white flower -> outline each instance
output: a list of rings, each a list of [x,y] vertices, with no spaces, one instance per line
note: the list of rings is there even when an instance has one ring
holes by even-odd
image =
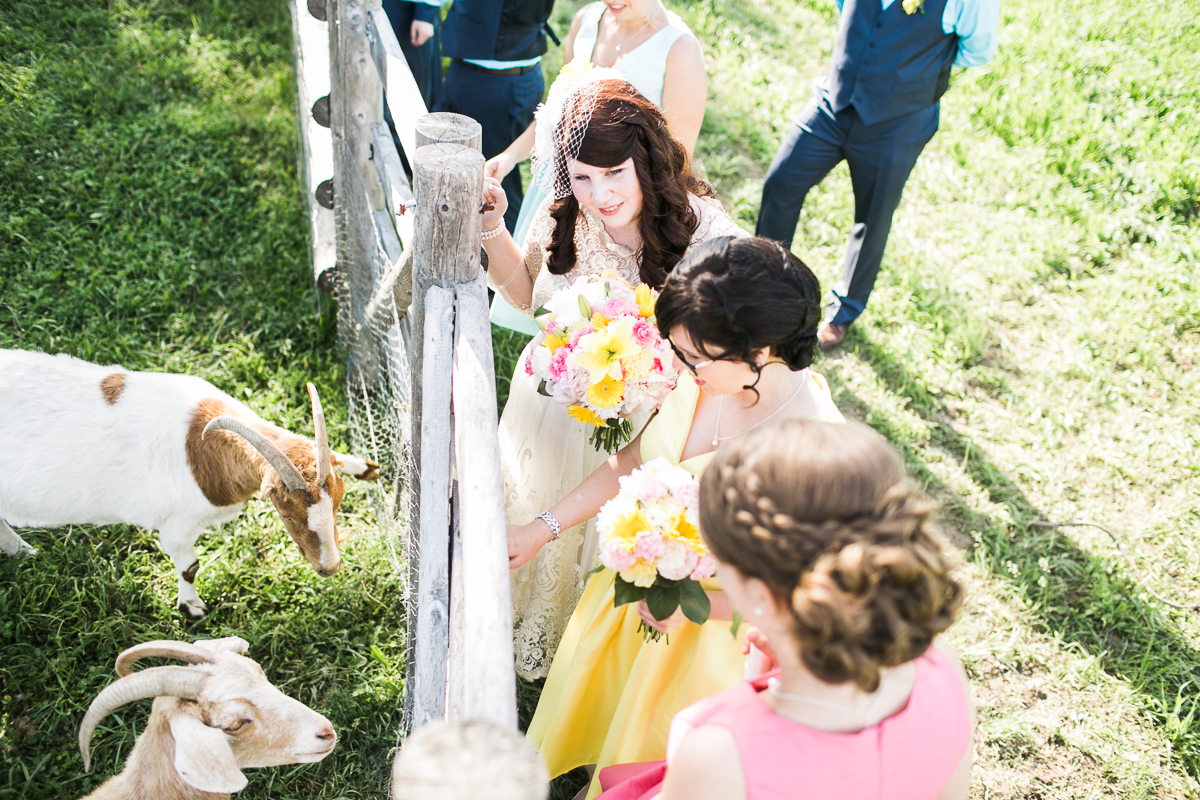
[[[551,357],[550,351],[548,347],[537,347],[532,350],[531,359],[533,372],[539,379],[547,379],[549,376],[549,365]]]

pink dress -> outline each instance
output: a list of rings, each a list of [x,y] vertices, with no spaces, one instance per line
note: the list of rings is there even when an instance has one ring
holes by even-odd
[[[746,681],[685,708],[673,720],[668,752],[672,754],[685,734],[696,727],[715,724],[732,733],[742,764],[748,800],[808,800],[933,800],[945,786],[971,742],[970,709],[953,662],[933,646],[915,663],[918,673],[906,707],[877,724],[854,733],[834,733],[812,729],[777,715],[758,696],[776,672],[751,682]],[[668,761],[634,765],[617,765],[601,772],[602,800],[649,800],[660,795]]]

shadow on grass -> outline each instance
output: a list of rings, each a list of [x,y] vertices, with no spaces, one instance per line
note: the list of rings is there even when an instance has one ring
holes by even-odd
[[[871,423],[905,455],[911,471],[928,486],[931,494],[952,497],[945,515],[965,530],[974,531],[975,559],[988,568],[995,577],[1013,586],[1027,601],[1028,607],[1045,632],[1075,644],[1098,659],[1105,671],[1126,681],[1143,699],[1146,711],[1161,727],[1189,774],[1200,777],[1200,722],[1192,720],[1200,706],[1200,653],[1183,635],[1169,613],[1146,598],[1140,585],[1130,578],[1120,562],[1084,553],[1064,531],[1028,527],[1027,522],[1046,520],[1044,515],[1003,471],[982,455],[984,448],[949,425],[953,413],[929,394],[902,364],[861,329],[854,329],[845,346],[865,360],[892,393],[912,399],[911,410],[932,425],[931,443],[950,453],[993,503],[1007,508],[1014,524],[967,508],[922,462],[901,432],[890,430],[888,422],[871,418]],[[846,390],[862,409],[871,407]]]

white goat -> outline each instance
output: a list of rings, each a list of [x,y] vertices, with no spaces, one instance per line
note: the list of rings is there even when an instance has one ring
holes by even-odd
[[[272,500],[287,529],[314,570],[323,577],[336,573],[341,564],[335,517],[344,493],[342,479],[330,468],[334,463],[363,480],[377,477],[374,463],[330,451],[317,390],[309,383],[316,443],[261,420],[252,410],[202,379],[186,375],[127,371],[118,367],[102,367],[64,355],[55,356],[19,350],[0,350],[0,550],[11,556],[36,552],[9,527],[128,523],[158,531],[161,547],[172,558],[178,577],[178,608],[190,619],[201,619],[207,611],[193,584],[199,565],[193,545],[207,527],[234,519],[256,492]]]
[[[333,750],[337,736],[328,719],[273,687],[256,662],[243,656],[248,643],[237,636],[200,642],[154,641],[133,647],[120,654],[115,665],[120,679],[107,687],[94,699],[80,727],[79,740],[85,771],[90,771],[90,738],[102,719],[125,704],[147,698],[155,698],[147,725],[127,759],[125,769],[87,796],[91,800],[223,800],[247,785],[242,769],[321,761]],[[158,656],[189,662],[192,667],[163,666],[132,673],[131,666],[139,659]]]

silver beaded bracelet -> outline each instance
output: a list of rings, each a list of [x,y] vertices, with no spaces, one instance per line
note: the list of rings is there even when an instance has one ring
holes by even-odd
[[[544,511],[536,516],[537,519],[541,519],[548,527],[552,534],[552,540],[557,540],[561,529],[561,525],[555,516],[549,511]]]
[[[503,222],[492,229],[483,231],[481,237],[482,241],[486,241],[497,237],[506,230],[505,226]]]

